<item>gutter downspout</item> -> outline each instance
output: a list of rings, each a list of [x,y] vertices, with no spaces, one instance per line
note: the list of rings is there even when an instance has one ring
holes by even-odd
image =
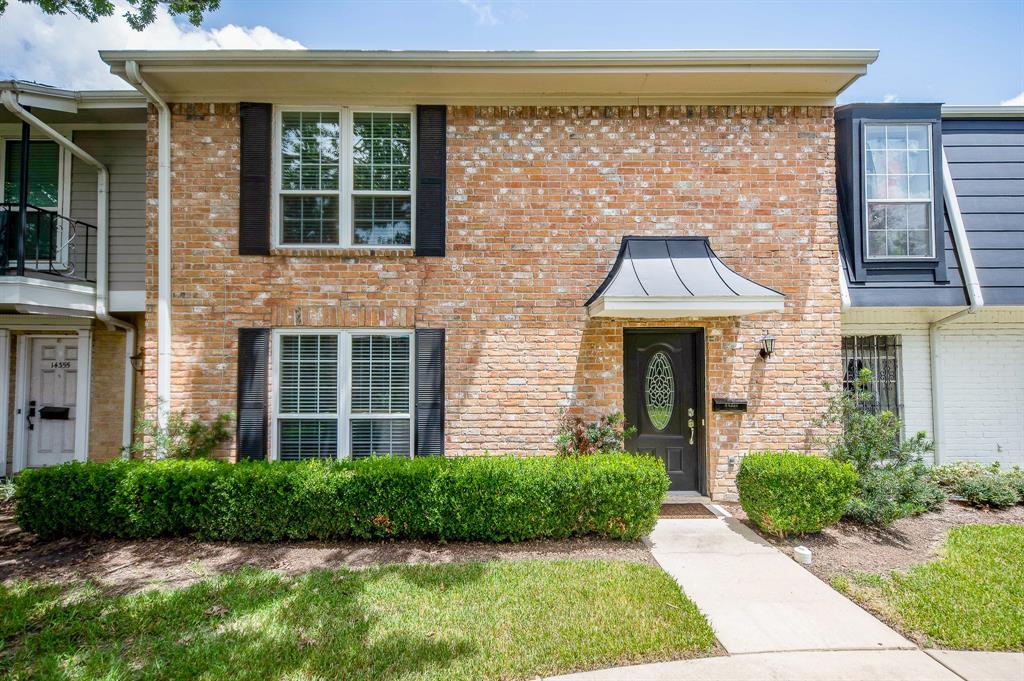
[[[0,93],[0,102],[15,116],[38,129],[57,144],[97,170],[97,251],[96,258],[97,276],[95,296],[95,316],[109,328],[118,328],[126,331],[125,348],[125,364],[123,412],[122,447],[127,448],[131,446],[132,426],[132,410],[134,402],[134,371],[129,360],[134,351],[136,331],[134,325],[115,318],[108,313],[109,301],[109,172],[106,166],[28,111],[18,101],[13,91],[6,90]]]
[[[171,113],[168,105],[143,78],[137,62],[128,60],[125,64],[126,76],[130,83],[150,100],[158,110],[158,284],[157,329],[158,362],[157,371],[157,420],[161,428],[166,427],[170,408],[171,390],[171,337],[172,331],[171,298]]]
[[[975,314],[984,307],[983,295],[963,221],[945,150],[942,151],[943,194],[967,292],[968,307],[929,324],[930,369],[934,452],[934,462],[937,466],[942,461],[941,450],[943,439],[943,426],[941,410],[942,402],[942,384],[938,377],[938,373],[941,362],[941,354],[938,342],[938,329],[964,316]]]

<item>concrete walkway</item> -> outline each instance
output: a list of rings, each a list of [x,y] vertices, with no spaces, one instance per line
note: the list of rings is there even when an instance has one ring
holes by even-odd
[[[654,558],[677,582],[708,618],[728,656],[608,669],[557,677],[566,681],[608,681],[622,679],[659,681],[697,679],[704,681],[724,680],[947,681],[1024,681],[1024,654],[923,650],[832,589],[734,518],[711,519],[660,519],[648,540]]]
[[[958,666],[941,663],[924,651],[908,650],[827,651],[790,652],[745,654],[614,668],[554,677],[550,681],[1020,681],[1024,676],[1024,653],[976,653],[960,651],[935,651],[958,659]]]
[[[720,519],[659,520],[649,540],[653,556],[665,571],[672,575],[709,620],[721,644],[730,654],[787,651],[915,649],[915,645],[831,588],[734,518]]]

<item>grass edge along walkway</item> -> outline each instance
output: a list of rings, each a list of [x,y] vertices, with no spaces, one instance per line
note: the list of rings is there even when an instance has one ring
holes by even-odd
[[[0,586],[0,675],[9,678],[167,678],[296,679],[313,678],[386,679],[528,678],[577,670],[706,655],[716,650],[714,635],[705,618],[668,575],[656,567],[619,561],[584,560],[576,561],[507,561],[437,565],[385,565],[355,571],[346,568],[289,576],[251,567],[182,588],[112,596],[89,584],[55,585],[28,580]]]
[[[831,582],[836,589],[852,597],[925,645],[970,650],[1003,651],[1024,651],[1024,525],[965,525],[951,530],[937,560],[915,566],[904,573],[895,571],[885,575],[862,573],[833,577]]]

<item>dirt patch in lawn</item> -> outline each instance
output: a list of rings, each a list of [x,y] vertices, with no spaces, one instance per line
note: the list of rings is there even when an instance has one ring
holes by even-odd
[[[444,544],[422,541],[367,541],[256,543],[202,542],[190,539],[130,540],[98,540],[70,539],[42,541],[16,527],[9,508],[0,512],[0,581],[27,578],[61,582],[88,579],[114,593],[130,593],[153,587],[174,588],[185,586],[217,574],[235,571],[245,566],[257,566],[287,574],[297,574],[316,569],[340,567],[360,568],[380,564],[411,563],[456,563],[503,560],[607,559],[657,565],[643,542],[626,542],[593,538],[530,541],[512,544],[495,544],[479,542],[455,542]]]
[[[844,521],[817,534],[783,539],[762,534],[764,538],[791,557],[793,547],[804,545],[813,551],[813,563],[810,570],[827,582],[832,576],[854,572],[885,573],[892,570],[905,570],[914,565],[934,560],[950,529],[957,526],[973,524],[1024,524],[1024,506],[1020,505],[999,511],[979,509],[955,502],[949,502],[939,511],[900,520],[888,528],[872,528]],[[746,524],[756,529],[747,519],[738,503],[727,502],[720,504]]]

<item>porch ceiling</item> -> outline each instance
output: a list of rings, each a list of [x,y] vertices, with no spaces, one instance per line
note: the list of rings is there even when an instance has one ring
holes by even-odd
[[[638,318],[660,318],[730,316],[783,311],[784,297],[781,293],[745,278],[727,267],[712,250],[706,237],[630,237],[623,238],[617,258],[608,276],[586,304],[591,316]]]

